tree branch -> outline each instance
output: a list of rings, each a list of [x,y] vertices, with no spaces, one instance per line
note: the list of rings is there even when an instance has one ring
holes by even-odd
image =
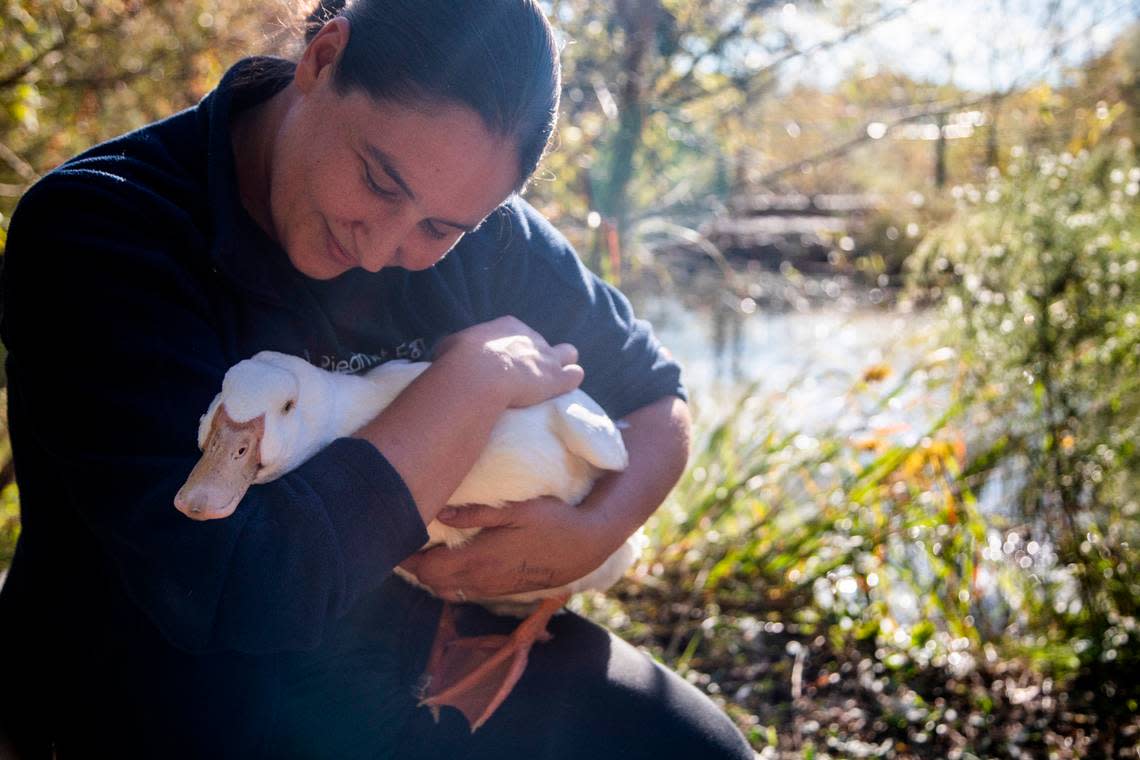
[[[29,183],[34,182],[38,177],[36,170],[26,161],[4,143],[0,141],[0,156],[21,178]]]
[[[1000,102],[1014,93],[1028,80],[1046,72],[1048,64],[1032,72],[1026,72],[1016,79],[1006,89],[977,97],[934,108],[922,108],[907,114],[887,124],[887,130],[912,121],[945,114],[973,107],[988,101]],[[756,183],[763,186],[789,173],[819,164],[845,154],[856,147],[873,139],[869,136],[865,128],[861,134],[838,145],[803,159],[788,164],[764,175]],[[1091,24],[1082,31],[1074,33],[1064,40],[1062,44],[1068,44],[1128,7],[1127,2],[1115,8]]]
[[[668,100],[673,93],[692,80],[701,63],[707,58],[719,54],[727,43],[740,36],[750,15],[776,4],[777,0],[753,0],[744,11],[740,21],[729,28],[722,31],[712,42],[706,50],[695,57],[686,71],[667,85],[658,94],[658,98],[662,100]]]
[[[49,46],[39,51],[30,59],[10,72],[0,77],[0,89],[5,89],[15,85],[34,69],[49,55],[67,46],[69,33],[74,29],[74,25],[67,29],[61,29],[59,38]]]
[[[39,51],[30,59],[9,72],[0,76],[0,90],[13,86],[35,69],[47,56],[64,48],[68,45],[77,26],[74,15],[68,16],[68,23],[59,25],[59,38],[49,46]],[[108,33],[117,33],[124,22],[137,16],[149,5],[161,6],[160,0],[137,0],[127,4],[126,10],[103,24],[87,29],[85,33],[98,36]]]
[[[793,49],[748,75],[748,79],[750,83],[762,82],[766,76],[786,63],[799,57],[807,57],[842,44],[904,14],[908,13],[913,6],[923,0],[909,0],[905,5],[886,11],[847,30],[838,37],[820,42],[803,49]],[[694,100],[717,95],[727,89],[735,89],[740,84],[737,80],[723,87],[705,91],[688,97],[662,98],[668,105],[675,105],[685,100]],[[695,62],[683,79],[688,79],[696,67]],[[672,83],[668,90],[676,90]]]
[[[840,144],[803,159],[785,165],[762,176],[756,184],[765,185],[787,174],[820,164],[845,154],[862,144],[873,140],[864,129],[861,134]],[[922,119],[946,114],[965,109],[981,103],[994,97],[991,93],[982,97],[956,102],[946,106],[914,112],[886,124],[887,131],[903,124]],[[1003,93],[1001,97],[1005,97],[1008,93]]]
[[[20,197],[27,189],[29,185],[21,184],[16,184],[0,183],[0,197]]]

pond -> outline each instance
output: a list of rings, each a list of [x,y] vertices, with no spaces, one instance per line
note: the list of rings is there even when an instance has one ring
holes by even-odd
[[[652,322],[657,335],[682,365],[698,426],[706,426],[738,413],[745,398],[756,397],[779,406],[779,419],[789,432],[811,435],[880,436],[910,447],[925,437],[950,404],[949,391],[936,375],[947,377],[955,354],[937,343],[938,325],[934,315],[886,304],[874,305],[867,292],[846,290],[837,298],[771,302],[766,309],[753,299],[691,289],[667,293],[648,288],[629,288],[638,315]],[[989,523],[975,588],[979,595],[977,608],[995,631],[1008,623],[1009,602],[999,590],[998,576],[1015,552],[1017,536],[997,528],[1009,515],[1009,503],[1021,486],[1021,476],[1007,466],[993,471],[976,490],[977,505]],[[1040,573],[1055,583],[1072,585],[1050,542],[1043,539],[1033,548],[1031,565],[1023,557],[1017,570]],[[909,590],[899,587],[889,595],[888,604],[899,623],[914,623],[921,617],[919,599]],[[886,387],[859,392],[853,391],[871,373],[884,378]],[[878,401],[899,382],[904,387],[884,405]],[[910,560],[921,570],[923,563],[916,550]],[[922,367],[904,383],[903,378],[917,365]]]
[[[853,417],[851,387],[871,369],[887,376],[903,374],[932,350],[932,321],[926,315],[880,303],[884,299],[843,286],[833,298],[798,299],[790,303],[772,298],[766,304],[750,297],[739,298],[704,289],[668,294],[632,287],[630,295],[638,314],[652,323],[659,338],[683,366],[683,378],[694,405],[707,420],[731,413],[734,405],[744,393],[778,397],[790,425],[801,431],[836,424],[840,430],[852,430],[868,421]],[[889,423],[920,429],[939,415],[929,402],[903,394],[883,411],[893,418]],[[819,293],[831,290],[828,279],[815,281]],[[889,421],[881,413],[872,422],[881,426]]]

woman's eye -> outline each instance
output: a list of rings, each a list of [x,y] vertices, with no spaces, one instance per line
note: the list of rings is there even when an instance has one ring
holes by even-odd
[[[426,221],[422,223],[422,227],[428,236],[434,239],[442,239],[447,237],[447,233],[441,231],[429,222]]]
[[[384,188],[375,182],[366,164],[365,163],[364,174],[365,183],[369,190],[381,197],[387,199],[392,199],[398,197],[398,193]]]

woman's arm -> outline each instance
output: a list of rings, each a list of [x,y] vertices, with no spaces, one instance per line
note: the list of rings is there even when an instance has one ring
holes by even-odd
[[[636,410],[626,417],[629,427],[622,431],[631,460],[625,472],[606,474],[582,503],[574,508],[554,498],[537,499],[500,509],[481,506],[445,511],[436,517],[452,527],[485,527],[466,547],[454,550],[440,547],[413,555],[401,564],[441,596],[456,600],[460,589],[466,597],[494,596],[559,586],[584,576],[596,568],[630,536],[663,501],[682,473],[688,457],[690,422],[688,407],[680,398],[668,396]]]
[[[510,407],[528,406],[575,389],[584,377],[574,347],[564,343],[551,347],[543,338],[514,317],[505,317],[462,330],[440,343],[434,363],[373,420],[354,435],[370,441],[400,474],[414,500],[425,525],[434,519],[476,461],[501,413]]]
[[[538,366],[558,375],[549,396],[576,384],[581,371],[562,367],[571,350],[514,343],[511,329],[483,335],[477,327],[445,353],[456,354],[418,388],[419,401],[395,408],[376,445],[360,439],[339,439],[290,474],[250,489],[232,518],[203,522],[189,520],[174,508],[173,497],[198,458],[196,426],[235,360],[227,334],[235,329],[214,302],[229,297],[226,283],[200,273],[201,252],[192,247],[200,233],[179,205],[107,174],[68,169],[56,172],[29,191],[12,219],[1,289],[4,304],[0,332],[8,350],[10,420],[28,541],[41,530],[40,547],[50,546],[57,522],[106,562],[98,563],[173,645],[188,651],[273,652],[315,647],[330,624],[386,578],[396,564],[428,540],[417,499],[430,510],[452,475],[436,470],[443,458],[458,472],[481,447],[478,430],[499,415],[474,411],[475,397],[494,406],[532,403]],[[473,392],[468,364],[498,368],[513,379]],[[428,409],[421,420],[409,408]]]
[[[662,501],[684,468],[688,453],[689,419],[678,367],[657,341],[648,323],[636,319],[627,298],[589,273],[564,237],[521,198],[514,198],[469,241],[463,255],[447,258],[441,270],[456,279],[455,289],[482,287],[483,319],[511,312],[551,341],[574,344],[586,373],[582,386],[613,418],[625,418],[631,426],[623,432],[632,462],[624,473],[604,476],[584,502],[573,508],[554,498],[535,499],[500,510],[478,507],[463,510],[452,516],[447,509],[436,518],[450,525],[490,527],[462,550],[435,549],[412,556],[402,564],[445,596],[460,589],[469,597],[545,588],[578,579],[596,568],[635,531]]]

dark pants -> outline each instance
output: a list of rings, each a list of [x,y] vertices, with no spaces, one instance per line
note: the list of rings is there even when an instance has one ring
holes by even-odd
[[[283,691],[267,753],[271,757],[322,758],[535,758],[753,758],[753,753],[728,718],[693,686],[609,632],[578,615],[564,611],[555,616],[549,627],[554,639],[534,646],[525,674],[501,708],[473,736],[459,711],[444,707],[437,725],[427,709],[416,706],[417,684],[426,663],[441,608],[441,602],[394,579],[362,603],[320,650],[287,657],[281,686]],[[508,632],[518,621],[495,617],[481,608],[468,604],[458,609],[460,634]]]

